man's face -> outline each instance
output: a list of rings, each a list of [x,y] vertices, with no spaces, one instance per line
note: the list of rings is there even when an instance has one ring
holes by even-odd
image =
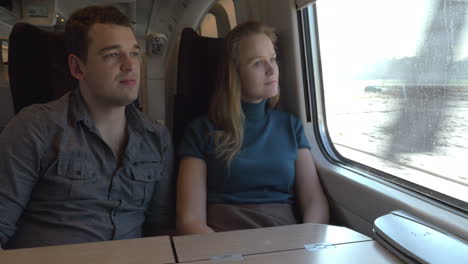
[[[83,83],[82,87],[88,95],[92,96],[95,102],[112,106],[124,106],[134,101],[138,96],[140,77],[140,49],[131,28],[123,26],[104,24],[94,24],[88,33],[89,42],[87,58],[83,73]]]

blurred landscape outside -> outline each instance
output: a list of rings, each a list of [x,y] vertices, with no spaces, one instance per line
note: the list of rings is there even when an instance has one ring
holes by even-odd
[[[468,2],[464,0],[420,0],[404,1],[364,0],[358,1],[329,0],[316,2],[327,126],[333,145],[342,156],[468,203],[468,17]]]

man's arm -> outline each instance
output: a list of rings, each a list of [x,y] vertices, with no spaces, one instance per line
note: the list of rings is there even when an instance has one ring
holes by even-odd
[[[44,123],[39,120],[37,111],[35,107],[31,107],[22,111],[12,119],[0,136],[0,247],[4,248],[6,243],[16,230],[16,224],[22,213],[29,201],[31,192],[34,186],[37,181],[40,168],[40,161],[45,151],[43,128]]]

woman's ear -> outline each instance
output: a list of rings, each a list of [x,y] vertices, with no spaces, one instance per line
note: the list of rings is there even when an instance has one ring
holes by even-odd
[[[85,78],[84,69],[85,71],[85,65],[78,56],[74,55],[75,54],[70,54],[68,57],[68,63],[70,72],[72,76],[78,80],[84,80]]]

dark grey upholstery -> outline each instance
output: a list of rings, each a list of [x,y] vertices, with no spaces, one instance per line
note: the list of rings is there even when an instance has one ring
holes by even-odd
[[[10,87],[14,105],[15,113],[29,105],[39,103],[45,103],[58,98],[74,88],[78,83],[69,73],[67,60],[65,36],[63,32],[47,32],[27,23],[17,23],[13,28],[9,40],[9,69]]]
[[[223,39],[217,38],[212,38],[200,36],[191,28],[185,28],[182,33],[179,52],[178,61],[177,92],[175,100],[174,110],[173,136],[176,148],[177,147],[186,125],[195,118],[202,115],[207,114],[211,98],[215,85],[224,43]]]

